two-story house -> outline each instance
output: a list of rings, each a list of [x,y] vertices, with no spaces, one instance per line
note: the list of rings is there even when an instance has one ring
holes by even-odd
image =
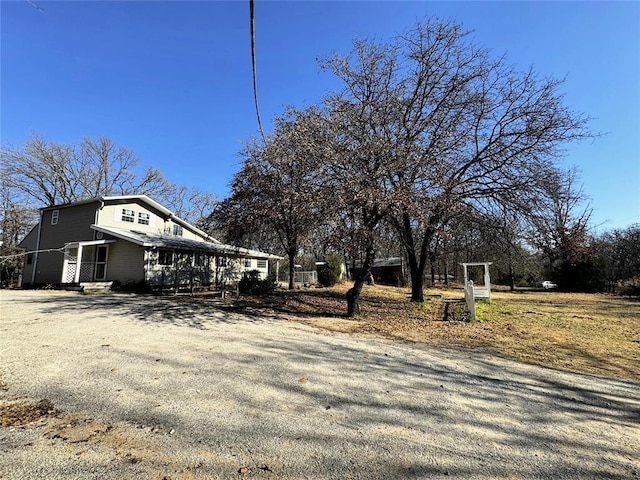
[[[41,209],[39,222],[19,245],[26,250],[21,286],[33,286],[49,284],[76,284],[84,282],[102,282],[117,281],[125,285],[144,282],[153,288],[209,285],[222,284],[238,280],[244,271],[259,270],[261,278],[266,278],[269,270],[269,261],[279,261],[282,257],[266,253],[223,244],[187,222],[177,217],[168,209],[144,195],[100,197]]]

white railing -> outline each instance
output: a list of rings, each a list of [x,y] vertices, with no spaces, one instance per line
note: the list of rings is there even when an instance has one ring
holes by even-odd
[[[317,277],[317,271],[294,271],[294,283],[307,285],[314,284],[318,282]],[[289,277],[287,274],[286,279],[287,283],[289,281]]]

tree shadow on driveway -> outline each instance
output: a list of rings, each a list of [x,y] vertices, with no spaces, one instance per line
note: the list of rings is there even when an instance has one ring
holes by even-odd
[[[42,363],[58,363],[69,370],[50,374],[33,366],[32,391],[64,408],[135,425],[160,425],[165,432],[175,429],[174,449],[213,450],[224,465],[222,478],[232,478],[238,466],[266,464],[274,468],[274,478],[417,478],[454,476],[461,478],[631,478],[640,454],[640,384],[590,375],[579,375],[518,363],[480,352],[319,332],[311,328],[256,315],[227,314],[207,305],[147,297],[113,295],[104,297],[50,295],[38,303],[42,317],[25,319],[27,332],[45,324],[47,314],[60,313],[79,326],[77,335],[54,340],[66,349],[48,349]],[[101,348],[97,341],[85,342],[92,330],[100,326],[102,318],[120,316],[124,323],[113,326],[119,334],[109,348]],[[154,350],[128,339],[147,336]],[[24,369],[18,358],[10,368]],[[14,337],[14,341],[29,342],[28,337]],[[73,357],[73,370],[64,360]]]

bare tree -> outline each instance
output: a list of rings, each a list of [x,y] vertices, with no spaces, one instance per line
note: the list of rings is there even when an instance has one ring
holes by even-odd
[[[474,44],[460,25],[452,22],[426,21],[385,45],[356,39],[352,55],[327,58],[322,65],[343,80],[345,87],[341,94],[329,96],[326,102],[330,118],[343,118],[342,144],[359,152],[350,162],[354,166],[349,184],[367,210],[361,217],[372,233],[383,216],[393,223],[401,236],[410,268],[413,301],[422,301],[424,272],[432,239],[465,205],[482,210],[484,201],[494,199],[506,204],[530,188],[541,171],[547,171],[565,142],[588,136],[585,117],[575,114],[563,106],[559,80],[539,78],[532,70],[520,72]]]
[[[22,148],[16,149],[3,146],[0,151],[2,174],[5,184],[5,188],[18,191],[27,197],[32,199],[36,205],[51,206],[56,204],[72,202],[78,198],[81,188],[77,183],[76,176],[70,172],[74,157],[73,149],[69,146],[52,142],[48,143],[38,136],[32,136]]]
[[[319,158],[318,147],[324,143],[318,141],[317,136],[323,133],[319,130],[318,111],[314,108],[299,111],[291,109],[276,119],[273,133],[266,138],[264,143],[254,140],[247,144],[243,153],[245,160],[241,169],[234,177],[231,196],[220,203],[214,214],[226,227],[228,238],[237,239],[245,235],[247,228],[260,230],[261,226],[268,226],[276,235],[289,260],[289,288],[294,289],[294,259],[313,228],[322,218],[321,198],[318,194],[323,179],[319,169],[323,165]]]
[[[594,242],[599,261],[602,266],[602,275],[605,283],[605,287],[608,291],[613,292],[619,287],[621,282],[635,278],[640,281],[640,224],[637,223],[623,229],[615,229],[604,233],[595,238]]]
[[[197,188],[189,188],[185,186],[174,186],[165,193],[164,203],[169,206],[175,215],[199,227],[206,227],[206,220],[218,203],[218,199],[216,195],[210,192]]]
[[[582,288],[582,281],[577,278],[578,272],[575,266],[583,266],[591,255],[590,248],[589,222],[592,210],[587,198],[577,182],[577,172],[573,169],[568,171],[556,171],[546,175],[538,180],[545,194],[538,197],[531,209],[529,239],[532,245],[539,249],[548,261],[548,271],[561,288],[570,289]]]
[[[38,206],[51,206],[105,195],[144,194],[151,195],[162,200],[170,196],[176,187],[165,179],[159,170],[150,167],[141,175],[136,174],[136,168],[141,162],[132,150],[115,145],[112,140],[101,136],[96,139],[84,138],[78,147],[46,141],[35,134],[20,148],[1,147],[2,173],[8,188],[22,192]]]
[[[37,210],[25,206],[24,200],[20,198],[19,193],[11,191],[6,185],[4,178],[0,180],[0,288],[11,284],[14,279],[14,274],[18,272],[22,262],[19,256],[20,250],[18,247],[19,243],[29,230],[37,221]]]
[[[19,212],[31,212],[37,208],[75,202],[79,200],[114,195],[149,195],[188,221],[198,223],[210,213],[216,200],[214,195],[201,189],[178,186],[168,181],[158,169],[150,167],[139,174],[140,160],[133,151],[117,145],[110,139],[103,136],[94,139],[85,138],[76,146],[47,142],[37,135],[32,135],[20,149],[3,146],[0,152],[0,172],[2,180],[2,195],[5,200],[3,204],[3,219],[4,225]],[[34,219],[30,216],[20,213],[19,218],[26,222],[17,231],[21,232]],[[3,226],[3,232],[8,230]]]

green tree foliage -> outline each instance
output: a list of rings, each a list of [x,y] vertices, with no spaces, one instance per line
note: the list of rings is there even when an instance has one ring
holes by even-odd
[[[266,295],[274,292],[277,284],[273,278],[269,277],[265,279],[260,279],[260,272],[257,270],[253,270],[244,273],[242,278],[238,284],[238,288],[241,293],[256,295]]]
[[[322,286],[327,287],[333,286],[340,281],[342,270],[342,259],[336,255],[329,255],[325,260],[323,265],[318,266],[317,270],[318,276],[318,281]]]

